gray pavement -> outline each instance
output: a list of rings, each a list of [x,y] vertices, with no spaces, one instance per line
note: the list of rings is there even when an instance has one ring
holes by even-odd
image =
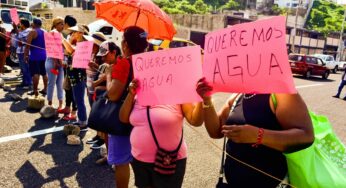
[[[0,187],[89,187],[114,187],[113,172],[108,165],[99,166],[94,163],[99,155],[99,151],[92,151],[86,143],[79,146],[70,146],[66,144],[66,138],[61,131],[54,133],[31,137],[0,143]],[[204,188],[214,187],[217,181],[220,162],[221,151],[209,143],[211,142],[221,147],[223,141],[210,139],[207,134],[204,127],[192,128],[186,124],[184,134],[188,147],[188,160],[186,173],[183,187],[206,187]],[[310,110],[327,116],[332,124],[335,131],[344,144],[346,141],[346,101],[339,99],[332,98],[337,89],[341,75],[341,73],[336,74],[331,74],[329,80],[323,80],[319,78],[307,79],[297,76],[294,79],[296,86],[302,87],[298,90],[306,102]],[[63,126],[66,122],[57,119],[53,120],[42,120],[37,112],[26,110],[27,100],[15,102],[8,98],[8,93],[0,90],[0,139],[7,136],[15,135],[55,127]],[[215,105],[218,110],[229,95],[221,93],[215,95]],[[82,135],[83,142],[95,135],[94,131],[90,130]],[[133,187],[133,173],[131,177],[130,187]],[[18,93],[23,93],[23,97],[27,96],[22,90],[17,90]],[[343,93],[346,96],[346,87]]]

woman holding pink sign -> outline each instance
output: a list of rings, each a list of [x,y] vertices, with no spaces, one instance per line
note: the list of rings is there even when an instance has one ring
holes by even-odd
[[[120,58],[116,58],[115,48],[113,48],[113,54],[110,50],[112,48],[109,42],[106,42],[105,45],[101,45],[98,56],[103,56],[103,60],[112,64],[107,72],[107,98],[121,108],[122,104],[127,95],[128,91],[127,89],[133,77],[131,60],[133,55],[145,52],[148,44],[146,31],[136,26],[131,26],[125,29],[121,46],[123,53],[123,57]],[[115,173],[116,187],[123,188],[128,187],[130,175],[130,167],[129,165],[132,160],[130,138],[129,139],[130,131],[130,127],[124,127],[129,125],[125,125],[118,120],[117,124],[119,129],[116,133],[108,134],[108,165],[115,165]],[[119,114],[115,114],[119,117]]]
[[[56,85],[57,89],[57,96],[59,101],[58,110],[58,111],[62,109],[64,95],[63,90],[63,86],[64,72],[62,64],[62,60],[57,59],[48,57],[46,61],[45,66],[48,78],[47,96],[48,104],[48,105],[52,105],[53,94],[54,90],[54,86]],[[53,18],[52,31],[50,31],[55,33],[53,34],[61,35],[64,27],[64,22],[63,18],[59,17]],[[61,49],[63,52],[63,47],[61,44]]]
[[[276,187],[281,183],[277,179],[283,180],[287,173],[287,166],[286,159],[282,152],[286,153],[297,151],[305,148],[309,146],[313,143],[314,139],[312,124],[307,108],[303,100],[299,94],[233,94],[220,111],[216,113],[210,94],[213,88],[205,79],[201,79],[197,85],[197,91],[203,100],[204,106],[203,112],[205,125],[210,137],[215,138],[227,138],[226,152],[230,155],[243,162],[241,163],[227,156],[223,167],[226,179],[229,187],[261,187],[272,188]],[[254,168],[251,168],[243,163],[250,165]],[[268,174],[262,173],[263,171]]]
[[[186,119],[192,126],[199,126],[203,124],[202,103],[192,104],[160,105],[156,105],[148,107],[140,105],[136,99],[136,92],[139,85],[138,80],[133,80],[129,87],[129,93],[120,111],[120,120],[124,122],[129,122],[134,127],[132,131],[130,139],[132,148],[131,151],[134,159],[131,164],[135,175],[135,185],[140,188],[145,187],[154,187],[161,188],[165,187],[174,188],[178,188],[182,187],[186,167],[187,153],[187,146],[183,137],[183,120]]]
[[[73,55],[75,51],[76,44],[85,40],[82,35],[88,35],[90,29],[86,25],[78,24],[76,25],[67,29],[72,32],[71,36],[68,41],[64,40],[63,44],[68,54],[67,62],[68,66],[67,71],[67,75],[71,84],[74,101],[76,102],[78,111],[77,110],[78,121],[74,123],[75,126],[79,126],[82,131],[87,131],[87,116],[86,107],[84,99],[86,90],[86,70],[79,68],[72,68],[72,63]]]
[[[129,92],[120,110],[119,115],[120,121],[126,123],[130,123],[133,127],[130,137],[131,149],[130,151],[133,157],[131,164],[135,177],[135,186],[142,188],[146,187],[167,188],[178,188],[182,187],[186,167],[187,155],[187,148],[183,134],[183,122],[185,118],[192,126],[199,126],[203,123],[202,107],[202,103],[192,104],[188,103],[184,104],[162,105],[154,105],[149,107],[140,105],[136,99],[136,93],[139,86],[138,80],[133,80],[129,86]],[[124,39],[130,38],[122,44],[123,49],[129,47],[137,45],[135,41],[145,41],[146,33],[142,30],[136,30],[132,32],[134,36],[130,37],[124,33]]]

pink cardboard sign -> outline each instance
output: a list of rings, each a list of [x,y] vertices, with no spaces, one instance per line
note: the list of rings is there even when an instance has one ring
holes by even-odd
[[[91,41],[83,41],[85,42],[81,42],[77,43],[77,44],[73,58],[72,65],[73,68],[80,68],[87,69],[88,67],[89,62],[91,61],[91,57],[93,46],[94,43]]]
[[[176,104],[190,103],[200,101],[202,100],[196,91],[196,86],[197,82],[202,76],[201,51],[200,46],[194,46],[192,47],[185,47],[144,53],[133,56],[133,69],[135,78],[139,80],[140,84],[137,96],[138,101],[140,105]]]
[[[205,42],[203,72],[205,77],[214,86],[214,92],[256,93],[296,93],[291,70],[289,65],[286,44],[285,16],[272,17],[274,18],[254,22],[236,25],[214,32],[208,33],[205,38]]]
[[[10,10],[10,14],[12,22],[16,24],[17,26],[19,23],[19,18],[18,13],[16,8],[11,8]]]
[[[63,60],[63,53],[62,38],[61,34],[57,32],[45,32],[44,35],[45,41],[45,45],[47,57],[49,57]]]

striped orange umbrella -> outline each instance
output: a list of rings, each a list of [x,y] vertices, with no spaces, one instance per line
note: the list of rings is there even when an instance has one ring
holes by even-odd
[[[150,0],[106,0],[94,3],[96,10],[96,17],[101,18],[107,21],[119,30],[122,31],[126,28],[130,26],[136,26],[140,27],[145,30],[148,34],[148,38],[166,39],[171,40],[176,33],[176,31],[171,20],[169,16]]]

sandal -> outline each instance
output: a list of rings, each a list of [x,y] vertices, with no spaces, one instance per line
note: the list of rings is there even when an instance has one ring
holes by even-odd
[[[57,110],[57,113],[62,114],[70,114],[70,109],[68,108],[61,108]]]
[[[46,90],[43,89],[38,92],[42,94],[42,95],[46,95],[47,94]]]
[[[101,158],[96,161],[96,164],[100,165],[107,164],[107,157],[103,157]]]
[[[26,95],[33,95],[38,96],[40,94],[36,91],[30,91],[26,93],[28,94]]]
[[[76,115],[68,114],[70,115],[68,115],[64,117],[63,116],[63,120],[70,121],[76,120],[76,118],[77,120]]]

